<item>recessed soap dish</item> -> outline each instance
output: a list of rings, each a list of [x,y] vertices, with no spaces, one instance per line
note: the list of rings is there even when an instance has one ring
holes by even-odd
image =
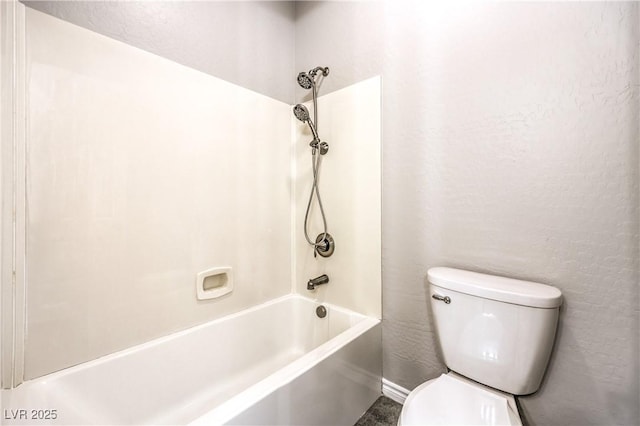
[[[233,288],[233,284],[232,267],[216,267],[201,272],[197,274],[196,286],[197,300],[204,300],[217,298],[232,292]]]

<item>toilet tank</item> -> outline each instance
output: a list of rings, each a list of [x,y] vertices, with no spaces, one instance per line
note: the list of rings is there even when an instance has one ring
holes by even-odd
[[[515,395],[529,394],[538,390],[548,363],[555,336],[562,297],[560,290],[549,285],[483,274],[451,268],[437,267],[428,270],[431,306],[437,334],[446,365],[452,370],[478,382]]]

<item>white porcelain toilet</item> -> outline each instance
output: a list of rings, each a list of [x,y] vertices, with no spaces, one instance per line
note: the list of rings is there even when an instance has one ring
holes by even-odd
[[[403,426],[412,425],[522,425],[514,395],[524,395],[536,392],[540,386],[552,350],[562,298],[560,290],[548,285],[449,268],[438,267],[428,270],[432,311],[437,334],[444,360],[450,372],[420,385],[411,392],[405,401],[398,423]]]

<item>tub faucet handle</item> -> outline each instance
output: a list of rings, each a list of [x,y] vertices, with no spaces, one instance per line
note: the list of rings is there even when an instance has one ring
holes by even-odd
[[[314,290],[316,286],[323,284],[325,284],[329,282],[329,277],[325,274],[322,275],[317,277],[309,280],[307,284],[307,290]]]

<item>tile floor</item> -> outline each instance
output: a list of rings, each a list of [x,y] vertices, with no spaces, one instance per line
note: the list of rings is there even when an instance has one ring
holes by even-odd
[[[396,426],[402,407],[402,405],[382,395],[363,415],[358,421],[355,426]]]

